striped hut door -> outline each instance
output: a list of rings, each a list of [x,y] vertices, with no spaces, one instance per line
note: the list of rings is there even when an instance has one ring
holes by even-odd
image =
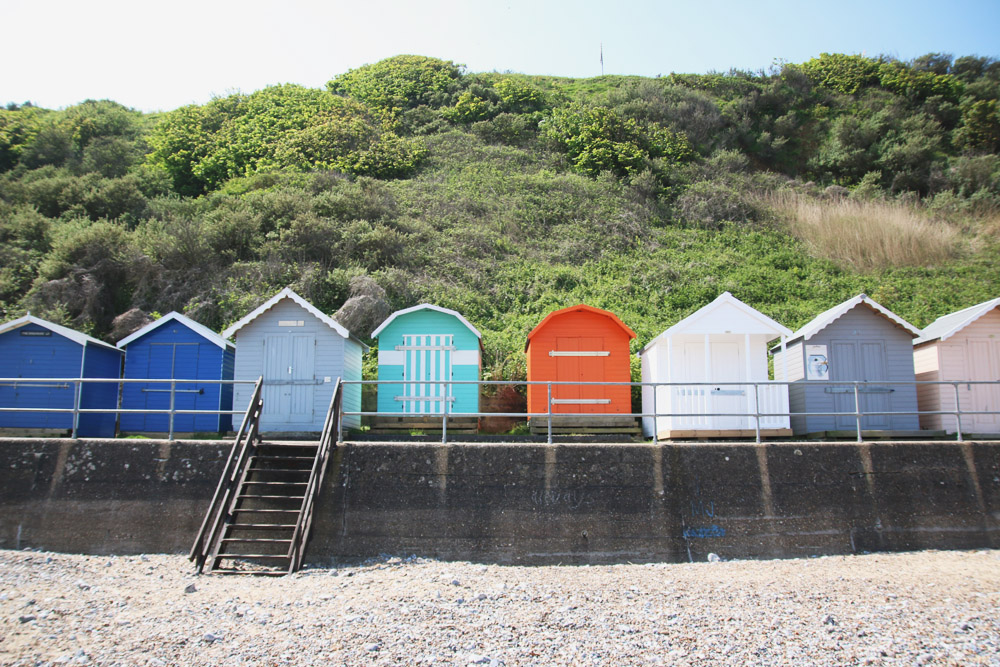
[[[454,393],[451,387],[439,381],[447,381],[452,379],[453,335],[448,334],[403,335],[405,356],[404,378],[410,381],[404,385],[403,412],[414,414],[442,414],[445,410],[445,402],[453,400]]]

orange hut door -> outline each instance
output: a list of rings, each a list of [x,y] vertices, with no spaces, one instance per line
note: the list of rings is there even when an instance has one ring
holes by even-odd
[[[605,381],[605,362],[609,354],[604,348],[604,339],[600,337],[557,337],[555,350],[549,353],[556,358],[556,380],[560,382],[596,382]],[[607,411],[607,387],[594,385],[553,385],[553,412],[565,414],[598,413]]]

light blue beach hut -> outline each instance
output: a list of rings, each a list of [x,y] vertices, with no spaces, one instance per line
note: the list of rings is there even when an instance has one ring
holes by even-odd
[[[479,390],[477,385],[418,384],[422,382],[436,383],[443,380],[464,381],[479,381],[481,371],[481,333],[458,312],[429,304],[422,304],[392,313],[371,335],[379,341],[378,364],[378,381],[404,381],[399,384],[380,384],[378,390],[377,411],[381,413],[440,414],[446,410],[450,415],[479,412]]]
[[[322,430],[337,378],[349,381],[360,381],[362,376],[362,355],[369,349],[344,327],[287,287],[225,330],[222,335],[236,340],[234,380],[251,382],[263,376],[262,392],[264,404],[260,422],[261,431],[269,433],[318,433]],[[359,412],[361,408],[361,387],[357,383],[344,386],[343,411]],[[241,411],[248,406],[253,390],[250,384],[237,384],[234,391],[234,408]],[[360,418],[355,415],[343,417],[344,428],[360,427]]]
[[[233,380],[235,345],[206,327],[177,312],[171,312],[119,341],[117,346],[125,351],[124,379]],[[177,382],[173,389],[173,407],[178,410],[208,410],[231,411],[233,403],[233,385],[214,382]],[[149,409],[164,410],[171,408],[171,385],[167,383],[125,383],[122,390],[121,409],[136,410]],[[232,430],[232,414],[176,414],[172,426],[175,432],[205,432],[218,433]],[[169,415],[163,414],[122,413],[120,420],[120,431],[135,433],[163,433],[169,431]]]

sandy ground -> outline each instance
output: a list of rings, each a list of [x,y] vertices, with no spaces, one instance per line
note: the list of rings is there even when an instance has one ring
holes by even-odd
[[[742,561],[684,564],[518,567],[386,557],[359,565],[306,571],[280,578],[195,575],[191,563],[177,555],[102,557],[23,551],[0,551],[0,662],[4,665],[642,665],[724,664],[729,665],[1000,665],[1000,551],[907,553],[773,561]]]

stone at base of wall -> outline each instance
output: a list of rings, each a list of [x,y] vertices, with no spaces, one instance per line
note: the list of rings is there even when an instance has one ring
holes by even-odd
[[[349,442],[335,450],[316,512],[306,561],[321,564],[387,553],[502,563],[590,563],[705,560],[710,552],[727,559],[789,557],[882,551],[1000,547],[1000,443],[935,442],[711,444],[454,444]],[[45,549],[97,554],[188,551],[204,515],[232,443],[197,441],[0,439],[0,547]]]

